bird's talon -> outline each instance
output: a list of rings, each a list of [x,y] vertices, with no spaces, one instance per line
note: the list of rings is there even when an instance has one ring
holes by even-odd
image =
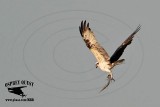
[[[109,73],[108,78],[108,79],[113,80],[115,83],[115,80]]]
[[[113,78],[110,79],[113,80],[115,83],[115,79]]]

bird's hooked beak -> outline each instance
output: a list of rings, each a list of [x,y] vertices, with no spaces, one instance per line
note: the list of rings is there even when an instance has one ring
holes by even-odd
[[[96,64],[95,62],[96,68],[97,68],[99,64],[97,61]]]

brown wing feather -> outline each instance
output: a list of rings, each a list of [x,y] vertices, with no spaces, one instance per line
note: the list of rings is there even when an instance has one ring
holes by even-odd
[[[139,25],[135,31],[121,44],[116,50],[110,58],[110,62],[112,63],[116,61],[120,58],[124,51],[127,46],[130,45],[136,33],[140,30],[141,26]]]
[[[83,39],[86,44],[87,47],[89,48],[96,58],[98,62],[105,61],[103,60],[107,61],[109,60],[109,56],[107,52],[105,50],[97,41],[94,35],[94,34],[89,27],[89,23],[88,22],[86,26],[86,22],[85,20],[83,24],[83,20],[81,23],[81,26],[79,28],[80,33]]]

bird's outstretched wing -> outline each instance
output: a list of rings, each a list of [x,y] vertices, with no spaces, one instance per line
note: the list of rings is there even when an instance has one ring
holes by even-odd
[[[141,26],[139,25],[135,31],[121,44],[116,50],[113,54],[110,59],[111,64],[112,63],[116,61],[120,58],[124,51],[126,47],[130,44],[131,44],[132,41],[135,34],[139,31]]]
[[[96,58],[98,62],[105,61],[103,60],[107,61],[109,60],[109,56],[108,54],[104,49],[97,41],[94,35],[94,34],[89,27],[89,23],[86,24],[86,21],[83,22],[82,20],[80,27],[79,25],[79,30],[81,35],[83,39],[86,44],[87,47],[89,48]]]

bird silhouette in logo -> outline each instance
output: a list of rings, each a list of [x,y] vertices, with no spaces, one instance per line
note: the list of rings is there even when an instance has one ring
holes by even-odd
[[[23,88],[28,87],[26,86],[22,86],[20,87],[16,87],[8,88],[8,92],[16,94],[22,96],[22,99],[25,95],[26,96],[22,90],[20,89]]]

